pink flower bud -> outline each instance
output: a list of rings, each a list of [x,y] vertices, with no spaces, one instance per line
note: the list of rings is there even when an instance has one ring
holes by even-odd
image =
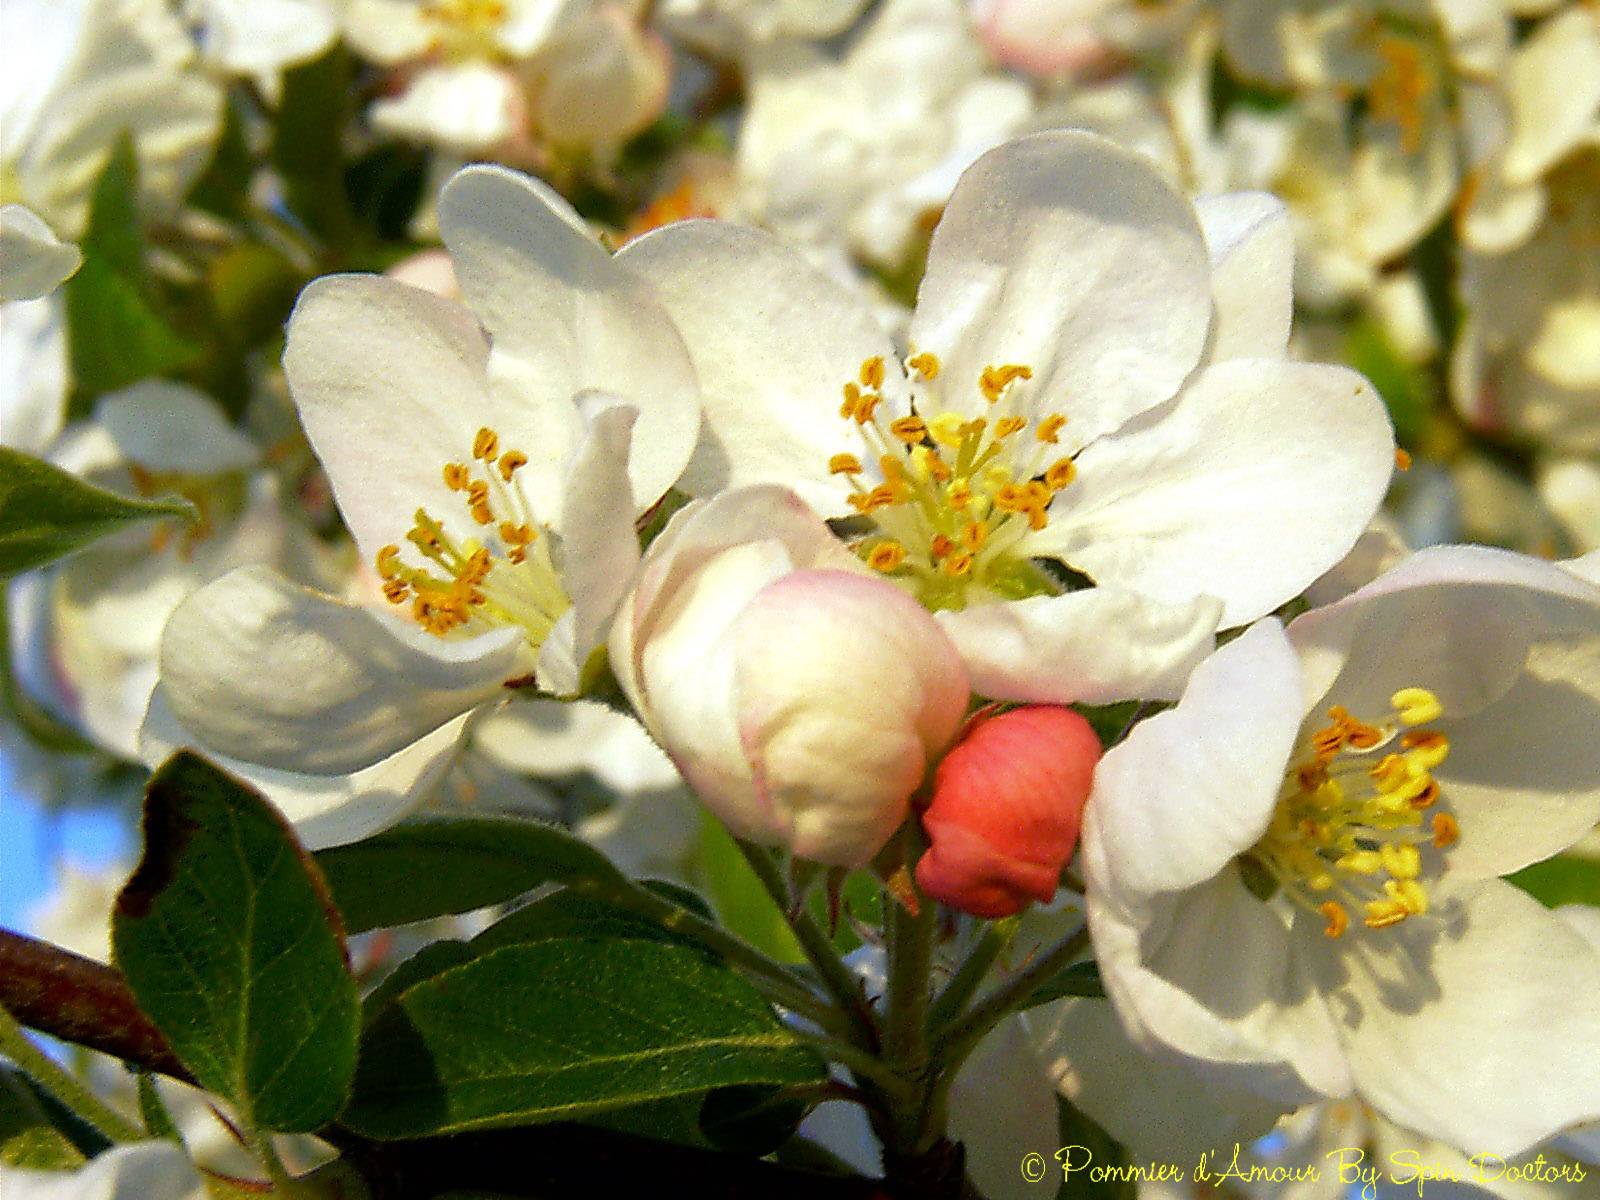
[[[916,866],[916,881],[924,893],[954,908],[985,918],[1013,916],[1032,901],[1046,902],[1055,894],[1061,871],[1074,852],[1101,745],[1085,718],[1065,707],[1031,706],[976,720],[937,768],[932,802],[922,817],[930,848]]]

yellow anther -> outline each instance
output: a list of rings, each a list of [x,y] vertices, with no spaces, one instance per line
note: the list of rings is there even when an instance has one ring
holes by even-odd
[[[1420,854],[1415,846],[1409,843],[1385,843],[1380,848],[1379,852],[1384,869],[1396,880],[1414,880],[1420,872],[1421,864]]]
[[[1404,908],[1409,915],[1424,915],[1428,909],[1428,899],[1426,891],[1422,885],[1411,879],[1386,881],[1384,888],[1386,895]]]
[[[527,454],[517,450],[509,450],[499,458],[498,468],[503,480],[509,482],[517,470],[529,462]]]
[[[398,574],[401,569],[398,559],[400,549],[398,545],[390,544],[380,548],[375,557],[375,565],[379,575],[385,578],[391,578]]]
[[[883,454],[878,457],[878,465],[885,479],[889,483],[897,485],[904,483],[907,479],[906,469],[902,459],[892,454]]]
[[[1030,380],[1034,374],[1029,366],[1015,364],[1009,364],[1001,366],[986,366],[979,377],[979,389],[989,403],[996,403],[1008,387],[1017,380]]]
[[[928,425],[930,435],[936,443],[950,448],[959,449],[966,435],[966,421],[960,414],[947,411],[939,414]]]
[[[1335,865],[1342,870],[1363,875],[1375,875],[1384,870],[1384,862],[1381,854],[1376,851],[1355,851],[1336,860]]]
[[[931,559],[936,562],[944,558],[954,550],[955,545],[951,538],[944,534],[937,534],[931,539],[929,552]]]
[[[528,524],[516,524],[506,521],[499,524],[498,531],[502,540],[509,546],[524,546],[532,543],[536,537],[536,531]]]
[[[1380,791],[1386,793],[1394,792],[1406,785],[1414,777],[1416,773],[1406,758],[1399,754],[1387,754],[1369,769],[1369,774]]]
[[[882,394],[874,392],[869,392],[861,395],[855,406],[854,417],[858,424],[863,425],[871,423],[874,417],[877,406],[882,400]]]
[[[390,603],[398,604],[403,602],[409,594],[409,586],[405,580],[398,578],[389,578],[383,585],[383,594]]]
[[[469,513],[475,522],[481,525],[488,525],[494,522],[494,514],[488,504],[472,504],[469,509]]]
[[[970,482],[964,478],[957,478],[950,483],[945,490],[945,502],[952,509],[959,512],[965,510],[971,502],[972,496]]]
[[[1328,901],[1318,906],[1318,910],[1326,919],[1324,934],[1329,938],[1338,939],[1348,930],[1349,920],[1348,914],[1343,906],[1334,901]]]
[[[968,576],[971,572],[976,558],[972,553],[965,551],[958,551],[945,558],[940,565],[943,573],[951,578],[962,578]]]
[[[1419,811],[1430,807],[1437,802],[1441,794],[1440,785],[1430,776],[1426,776],[1422,788],[1409,798],[1409,804],[1412,809]]]
[[[1027,425],[1024,418],[1014,415],[1005,417],[997,421],[993,436],[997,439],[1004,439],[1022,430]]]
[[[1036,428],[1036,438],[1040,443],[1054,444],[1058,443],[1060,433],[1067,422],[1067,418],[1063,414],[1055,413],[1047,416],[1040,420]]]
[[[1397,447],[1395,451],[1395,465],[1398,470],[1403,472],[1409,470],[1412,465],[1413,459],[1409,452],[1402,448]]]
[[[868,553],[866,561],[871,568],[882,573],[890,573],[898,569],[902,564],[906,555],[905,548],[899,543],[891,540],[878,543]]]
[[[939,358],[931,352],[922,352],[911,356],[906,365],[923,380],[928,381],[934,380],[938,376],[941,365]]]
[[[486,462],[492,462],[498,455],[499,442],[498,435],[491,429],[487,427],[481,427],[476,436],[473,445],[473,456]]]
[[[1402,723],[1408,726],[1417,726],[1437,719],[1443,714],[1443,707],[1435,694],[1425,688],[1412,687],[1400,689],[1389,698]]]
[[[975,553],[982,549],[987,540],[988,528],[985,524],[973,522],[964,526],[961,531],[961,537],[962,545],[969,551]]]
[[[829,459],[828,468],[830,474],[841,475],[851,475],[860,474],[863,469],[862,464],[856,456],[848,453],[841,453],[833,456]]]
[[[1063,458],[1054,463],[1046,470],[1044,478],[1046,485],[1053,491],[1061,491],[1073,482],[1077,473],[1075,462],[1070,458]]]
[[[855,417],[862,395],[860,387],[855,382],[846,382],[843,386],[843,399],[839,411],[840,418],[849,419]]]
[[[1405,906],[1392,900],[1377,900],[1368,902],[1365,906],[1364,924],[1371,928],[1378,929],[1390,927],[1406,919],[1410,914]]]
[[[911,415],[898,418],[890,423],[890,431],[899,440],[909,445],[916,445],[923,441],[927,433],[926,423],[919,416]]]
[[[993,501],[995,509],[1005,512],[1023,512],[1029,507],[1030,501],[1026,491],[1020,486],[1014,483],[1007,483],[996,491]]]
[[[1443,763],[1449,754],[1450,744],[1447,736],[1434,730],[1411,730],[1402,735],[1401,744],[1406,751],[1405,758],[1420,770],[1430,771]]]
[[[1456,843],[1460,837],[1460,828],[1455,818],[1449,814],[1441,812],[1433,816],[1431,826],[1433,835],[1432,844],[1439,849],[1444,849]]]
[[[454,491],[464,490],[470,484],[470,473],[468,467],[464,464],[451,462],[445,465],[443,469],[443,479],[447,487]]]
[[[859,375],[860,382],[863,387],[872,390],[881,389],[885,380],[885,363],[882,356],[873,356],[862,363]]]

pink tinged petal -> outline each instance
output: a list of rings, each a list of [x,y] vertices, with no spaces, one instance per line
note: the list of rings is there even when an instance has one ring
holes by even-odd
[[[1206,596],[1176,604],[1160,603],[1118,586],[1102,586],[1057,596],[972,606],[960,611],[941,611],[936,617],[961,653],[976,692],[990,698],[1041,703],[1105,703],[1132,698],[1176,699],[1195,666],[1212,650],[1222,602]]]
[[[1600,1117],[1600,1006],[1600,953],[1558,916],[1507,883],[1487,880],[1433,885],[1434,920],[1407,922],[1345,945],[1321,939],[1322,986],[1330,992],[1359,1094],[1385,1116],[1418,1132],[1479,1153],[1513,1156],[1576,1124]]]
[[[494,341],[491,363],[495,406],[507,414],[524,413],[531,444],[517,444],[533,457],[529,487],[543,519],[560,521],[560,467],[582,435],[572,397],[589,388],[611,392],[640,409],[629,471],[636,505],[651,505],[680,477],[695,444],[699,418],[697,383],[681,337],[642,281],[607,253],[567,203],[545,184],[504,168],[480,165],[461,171],[446,186],[439,200],[441,228],[465,296]]]
[[[1266,193],[1233,193],[1199,198],[1195,206],[1211,260],[1214,310],[1207,359],[1211,363],[1237,358],[1283,358],[1286,352],[1292,317],[1293,233],[1285,205]]]
[[[682,485],[696,494],[757,483],[788,484],[825,517],[847,515],[848,483],[826,470],[832,454],[861,451],[856,428],[839,414],[843,385],[856,379],[865,359],[884,358],[890,397],[904,391],[903,377],[891,343],[864,300],[815,268],[795,250],[763,231],[715,221],[689,221],[663,227],[628,244],[616,257],[648,281],[686,340],[701,386],[707,419],[700,444]]]
[[[1321,1097],[1348,1095],[1352,1084],[1332,1018],[1279,913],[1247,891],[1232,866],[1195,888],[1127,906],[1108,893],[1105,878],[1091,876],[1087,913],[1107,992],[1136,1046],[1179,1051],[1203,1077],[1286,1108]],[[1226,955],[1227,970],[1219,970],[1219,955]]]
[[[1260,839],[1273,811],[1301,722],[1300,683],[1295,656],[1277,621],[1263,620],[1198,665],[1178,706],[1138,723],[1126,739],[1108,752],[1098,768],[1085,829],[1085,841],[1094,840],[1119,893],[1143,896],[1193,887],[1212,877]]]
[[[627,472],[629,445],[638,411],[630,406],[616,405],[602,409],[593,418],[573,456],[566,479],[560,563],[563,585],[572,602],[569,622],[565,618],[541,649],[537,672],[541,688],[558,695],[573,695],[580,689],[583,668],[594,650],[604,642],[618,608],[633,583],[641,556],[634,521],[634,506]]]
[[[1195,365],[1205,344],[1212,301],[1205,245],[1193,209],[1144,158],[1091,133],[1051,131],[1008,142],[980,158],[962,177],[936,229],[910,332],[912,346],[943,358],[942,380],[952,406],[976,400],[979,375],[987,365],[1022,364],[1033,368],[1029,404],[1068,416],[1067,436],[1079,447],[1170,397]]]
[[[1078,458],[1078,479],[1055,501],[1048,526],[1024,543],[1027,552],[1059,558],[1102,582],[1118,584],[1170,603],[1183,603],[1202,593],[1224,600],[1223,627],[1247,623],[1297,595],[1348,553],[1376,511],[1393,472],[1393,436],[1383,404],[1366,380],[1345,368],[1257,359],[1224,362],[1200,371],[1173,403],[1087,448]]]
[[[318,279],[305,289],[290,320],[284,366],[301,419],[333,486],[336,500],[365,558],[371,559],[383,545],[402,542],[419,506],[459,535],[476,534],[461,496],[446,488],[441,473],[446,462],[468,459],[477,429],[488,422],[486,367],[489,347],[470,312],[458,304],[378,276],[344,275]],[[537,429],[532,423],[498,430],[504,444],[529,449]]]
[[[314,850],[361,840],[400,822],[428,799],[456,760],[472,715],[458,716],[383,759],[348,774],[309,774],[263,766],[221,754],[186,729],[173,713],[164,688],[158,687],[152,696],[139,735],[140,758],[153,767],[181,747],[196,750],[261,791],[293,825],[303,844]]]
[[[1096,1121],[1141,1160],[1191,1162],[1202,1152],[1218,1153],[1267,1133],[1287,1106],[1264,1098],[1236,1083],[1249,1074],[1238,1071],[1233,1088],[1224,1083],[1225,1071],[1160,1045],[1141,1049],[1130,1040],[1110,1002],[1069,999],[1031,1010],[1018,1018],[1060,1094]]]
[[[741,614],[734,630],[739,733],[762,805],[770,807],[784,833],[783,844],[802,857],[836,866],[864,866],[906,818],[910,794],[920,785],[929,764],[955,734],[964,716],[970,690],[958,654],[931,617],[911,598],[890,584],[851,572],[799,570],[764,588]]]
[[[161,678],[175,718],[206,746],[218,752],[270,768],[335,776],[373,765],[476,706],[504,696],[503,684],[526,660],[522,631],[508,628],[470,639],[446,641],[401,622],[296,586],[267,568],[246,566],[198,590],[172,613],[161,645]]]

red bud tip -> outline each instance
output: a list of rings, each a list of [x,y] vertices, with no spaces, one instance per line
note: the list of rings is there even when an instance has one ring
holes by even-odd
[[[1082,813],[1102,749],[1097,735],[1081,715],[1065,707],[1030,706],[977,720],[937,767],[932,801],[922,818],[930,848],[917,864],[916,881],[924,893],[958,910],[991,919],[1013,915],[1032,902],[1046,902],[1055,894],[1061,871],[1076,849]]]

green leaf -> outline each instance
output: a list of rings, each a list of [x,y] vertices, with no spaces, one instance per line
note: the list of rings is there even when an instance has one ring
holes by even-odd
[[[342,43],[335,43],[323,56],[285,71],[271,153],[272,161],[282,180],[289,209],[312,231],[336,247],[349,242],[353,227],[350,206],[345,190],[343,140],[353,100],[353,63]]]
[[[505,946],[561,938],[626,939],[675,942],[682,945],[699,946],[692,937],[670,931],[649,918],[618,908],[601,898],[564,889],[520,908],[490,926],[472,940],[472,949],[480,955]]]
[[[416,953],[401,962],[370,991],[363,998],[363,1025],[369,1024],[381,1011],[412,986],[447,970],[472,960],[477,955],[468,943],[453,939],[443,939],[423,945]]]
[[[52,562],[139,521],[175,516],[194,521],[198,515],[193,505],[182,499],[143,500],[128,498],[90,484],[59,468],[10,448],[0,447],[0,580]]]
[[[70,1170],[85,1162],[85,1155],[68,1136],[54,1126],[23,1076],[13,1070],[0,1068],[0,1164],[10,1167],[40,1170]]]
[[[1024,1007],[1032,1007],[1065,997],[1104,998],[1106,994],[1097,963],[1090,960],[1072,964],[1041,984],[1029,997]]]
[[[138,166],[131,139],[122,136],[92,190],[88,226],[80,245],[84,258],[81,268],[64,286],[70,364],[79,390],[90,395],[119,389],[146,377],[170,373],[196,359],[201,349],[175,331],[152,302],[145,271],[143,234],[138,215]]]
[[[782,914],[774,903],[724,827],[708,812],[702,815],[701,834],[694,865],[696,880],[710,898],[722,924],[771,957],[786,963],[802,963],[806,958]]]
[[[699,1111],[699,1126],[706,1139],[721,1149],[760,1156],[770,1153],[791,1138],[814,1102],[796,1096],[791,1090],[763,1085],[746,1085],[717,1089],[706,1096]]]
[[[462,913],[509,901],[546,882],[621,882],[624,878],[602,853],[560,829],[531,820],[508,817],[451,816],[406,823],[362,841],[321,852],[316,856],[347,928],[352,933]]]
[[[210,161],[191,189],[186,201],[187,206],[201,209],[226,218],[239,218],[247,211],[255,164],[241,108],[244,101],[235,93],[225,105],[223,125]]]
[[[144,857],[117,900],[113,921],[114,956],[141,1006],[202,1085],[231,1099],[253,1128],[291,1132],[314,1130],[332,1119],[344,1101],[353,1074],[358,1032],[358,999],[337,917],[315,863],[299,845],[281,815],[256,792],[189,752],[179,752],[152,777],[144,804]]]
[[[1117,1169],[1130,1167],[1129,1153],[1094,1121],[1063,1098],[1058,1098],[1058,1127],[1059,1147],[1056,1159],[1050,1164],[1051,1176],[1062,1180],[1056,1195],[1059,1200],[1135,1200],[1139,1186],[1131,1175],[1125,1179],[1117,1179]],[[1063,1178],[1061,1174],[1064,1167],[1072,1168]],[[1095,1168],[1102,1169],[1098,1178],[1095,1174]]]
[[[733,1085],[798,1083],[824,1077],[825,1067],[744,980],[694,948],[634,940],[553,939],[500,949],[408,989],[364,1034],[353,1096],[342,1123],[370,1137],[388,1139],[569,1119]]]
[[[1559,855],[1550,859],[1533,864],[1508,877],[1509,881],[1549,907],[1575,903],[1600,906],[1600,860],[1572,855]]]

